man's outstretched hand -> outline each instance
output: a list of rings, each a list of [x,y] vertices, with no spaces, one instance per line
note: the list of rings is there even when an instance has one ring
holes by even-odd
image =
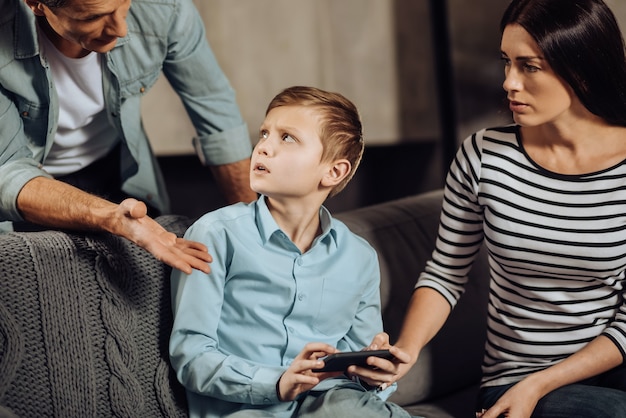
[[[97,196],[85,192],[69,184],[42,176],[34,178],[25,184],[17,197],[17,206],[25,220],[43,226],[76,230],[106,231],[128,239],[151,253],[159,260],[186,273],[191,273],[193,268],[206,272],[210,271],[209,264],[212,260],[205,245],[179,238],[174,234],[165,230],[162,226],[148,216],[146,204],[134,198],[127,198],[119,204],[114,203]]]
[[[212,260],[207,247],[200,243],[179,238],[173,233],[166,230],[154,220],[147,215],[147,207],[143,202],[129,197],[120,203],[117,210],[120,224],[115,226],[112,232],[124,237],[150,252],[156,258],[174,268],[190,274],[194,268],[206,273],[210,272],[209,264]]]

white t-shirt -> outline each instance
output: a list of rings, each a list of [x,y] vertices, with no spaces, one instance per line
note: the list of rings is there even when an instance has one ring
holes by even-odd
[[[56,177],[76,172],[109,153],[118,141],[117,135],[107,120],[102,83],[102,55],[93,52],[82,58],[75,59],[64,56],[40,30],[39,36],[42,53],[49,64],[59,103],[59,115],[57,132],[51,149],[44,162],[44,169]]]

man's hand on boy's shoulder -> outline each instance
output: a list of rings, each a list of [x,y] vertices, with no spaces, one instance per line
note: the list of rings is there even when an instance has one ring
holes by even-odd
[[[129,198],[122,202],[117,209],[120,221],[117,225],[118,231],[111,231],[128,239],[148,251],[156,258],[172,267],[189,274],[195,269],[208,273],[210,272],[209,264],[212,260],[207,247],[203,244],[177,237],[174,233],[168,231],[156,221],[148,216],[145,204],[135,199]]]
[[[324,364],[321,358],[339,351],[334,347],[328,344],[322,343],[308,343],[294,360],[287,370],[283,374],[277,383],[277,391],[278,399],[282,401],[293,401],[298,395],[311,389],[321,381],[328,378],[338,376],[343,374],[343,372],[313,372],[313,370],[321,368]]]

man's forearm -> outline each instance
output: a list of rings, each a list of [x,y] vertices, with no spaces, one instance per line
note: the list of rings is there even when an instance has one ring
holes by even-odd
[[[83,191],[60,181],[43,177],[37,177],[26,183],[20,192],[17,199],[17,206],[23,217],[27,221],[45,226],[72,229],[105,230],[113,233],[113,226],[117,205]]]
[[[82,191],[72,186],[59,181],[43,177],[37,177],[28,182],[22,189],[17,200],[17,205],[25,220],[45,226],[77,230],[91,230],[106,231],[125,238],[145,249],[161,261],[173,267],[190,274],[193,268],[206,272],[210,272],[209,263],[211,258],[205,245],[180,238],[146,215],[147,207],[143,202],[130,198],[116,204]]]
[[[211,170],[223,196],[228,203],[249,202],[256,200],[257,196],[255,192],[250,187],[250,159],[247,159],[224,165],[212,166]]]

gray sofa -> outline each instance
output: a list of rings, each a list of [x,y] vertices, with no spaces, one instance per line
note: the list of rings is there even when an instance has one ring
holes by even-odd
[[[168,366],[167,345],[172,318],[169,300],[169,269],[141,249],[123,239],[106,234],[90,234],[44,231],[43,232],[0,234],[0,417],[182,417],[186,416],[184,392]],[[413,414],[429,417],[474,417],[474,400],[478,386],[485,330],[485,311],[487,292],[486,258],[482,255],[473,270],[471,284],[443,330],[428,346],[411,372],[399,382],[399,389],[391,398]],[[338,214],[353,231],[367,239],[379,252],[382,274],[382,295],[385,328],[395,339],[416,279],[431,251],[436,233],[442,193],[436,191]],[[190,220],[178,215],[158,218],[166,228],[182,236]]]

